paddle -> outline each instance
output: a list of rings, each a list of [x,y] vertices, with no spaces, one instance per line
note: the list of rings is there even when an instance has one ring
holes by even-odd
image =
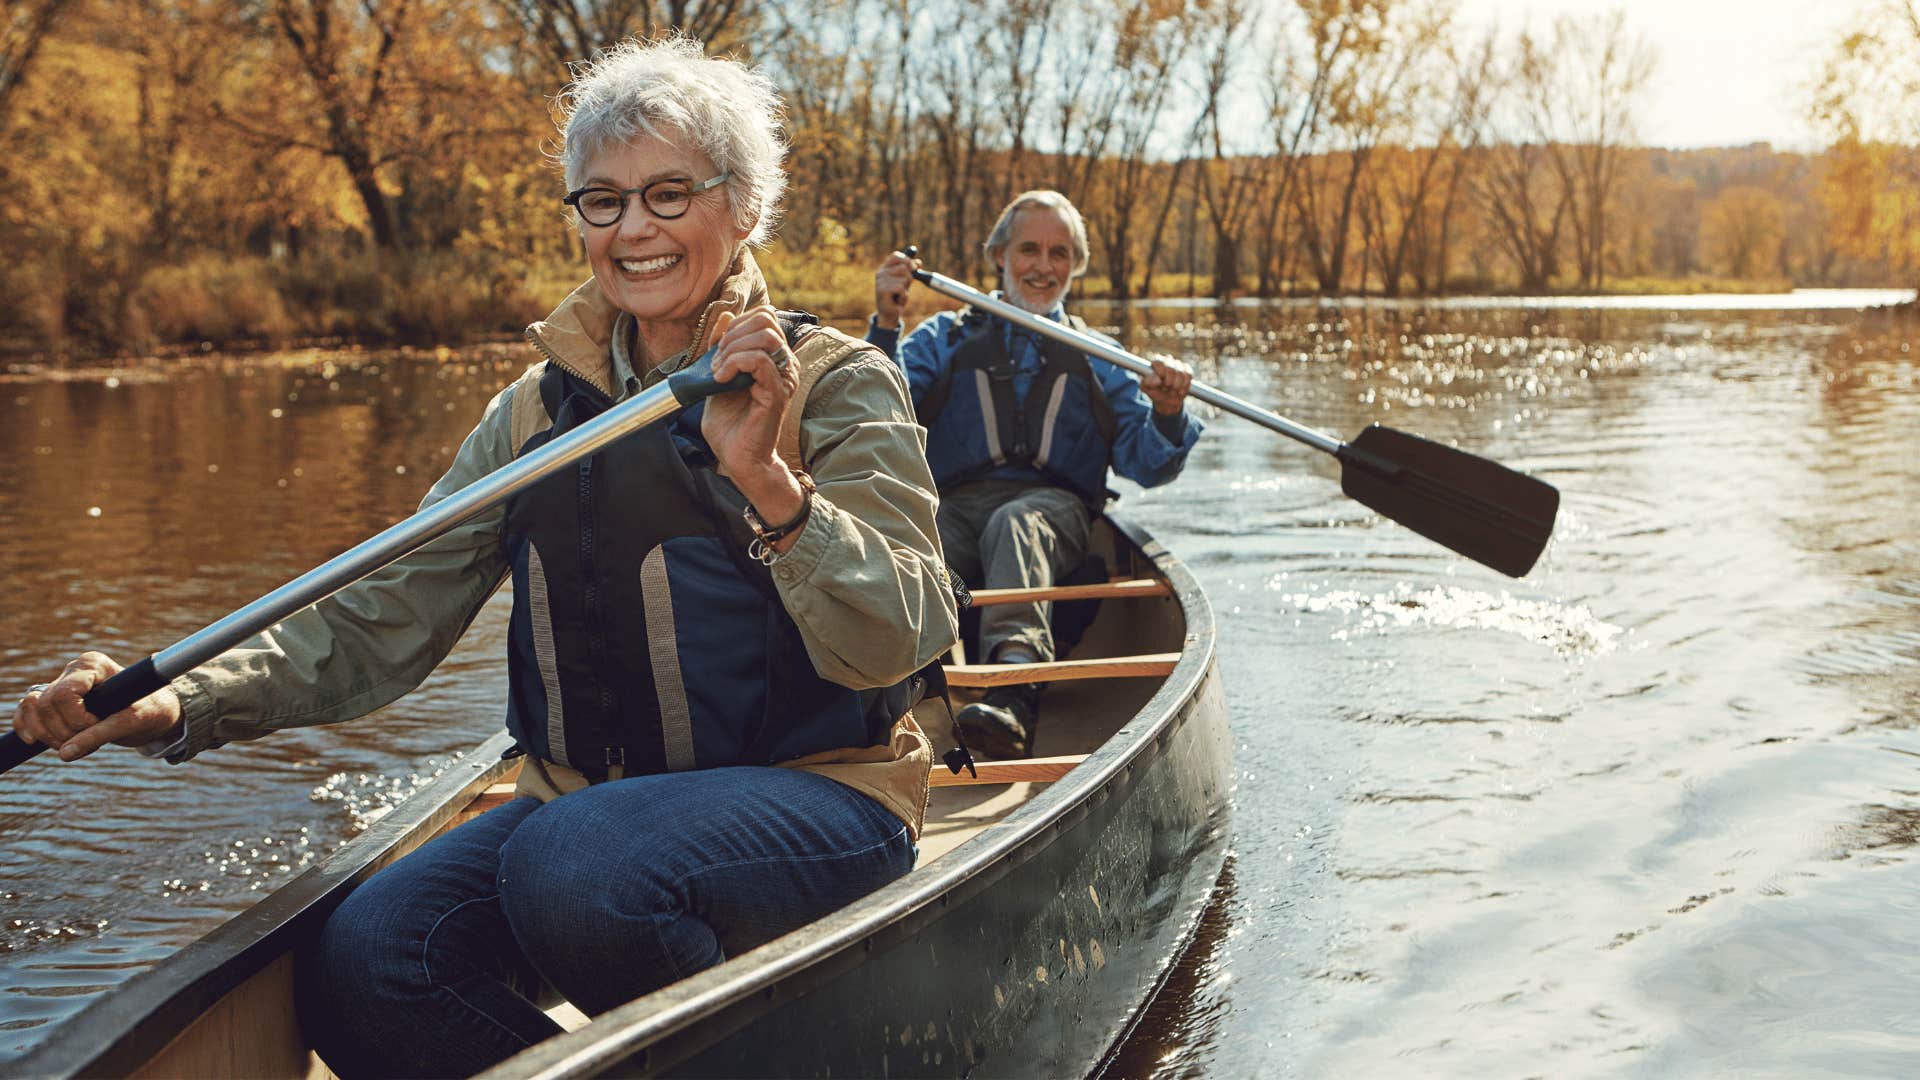
[[[1475,455],[1374,423],[1347,443],[1195,381],[1189,395],[1333,456],[1342,464],[1342,492],[1377,512],[1458,553],[1514,578],[1530,571],[1550,537],[1560,497],[1556,487]],[[1152,364],[1110,343],[1039,316],[938,273],[916,269],[913,276],[937,292],[1064,343],[1145,377],[1152,372]]]
[[[712,378],[713,349],[698,361],[566,434],[521,457],[234,612],[108,678],[84,696],[86,711],[102,720],[158,691],[174,678],[214,658],[293,613],[386,566],[548,476],[628,435],[710,396],[751,385],[752,377],[743,373],[723,384]],[[11,731],[0,735],[0,774],[46,750],[43,744],[29,744]]]

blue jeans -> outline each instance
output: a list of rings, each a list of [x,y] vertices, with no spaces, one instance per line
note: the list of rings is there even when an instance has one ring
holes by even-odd
[[[593,1016],[719,962],[729,954],[812,921],[907,873],[916,852],[905,826],[875,801],[831,779],[786,768],[736,767],[632,778],[601,784],[544,804],[519,798],[445,834],[367,880],[335,911],[298,967],[298,986],[305,1032],[328,1065],[342,1077],[471,1075],[561,1030],[535,1002],[547,987]]]

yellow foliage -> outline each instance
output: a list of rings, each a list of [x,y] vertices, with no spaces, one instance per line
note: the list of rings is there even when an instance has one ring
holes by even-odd
[[[1821,194],[1827,212],[1830,233],[1838,249],[1862,259],[1881,260],[1910,274],[1920,272],[1920,148],[1844,140],[1831,149]]]
[[[825,215],[818,217],[812,234],[797,242],[785,235],[756,257],[776,306],[806,310],[822,317],[851,318],[867,315],[872,306],[874,269],[878,262],[869,254],[854,249],[848,228],[839,221]]]
[[[1785,213],[1781,201],[1771,193],[1755,186],[1741,185],[1725,189],[1708,204],[1702,219],[1702,242],[1723,271],[1737,278],[1756,277],[1777,259],[1785,231]]]

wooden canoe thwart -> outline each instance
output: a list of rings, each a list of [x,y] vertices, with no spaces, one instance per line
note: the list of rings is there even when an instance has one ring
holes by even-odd
[[[1148,655],[1021,664],[950,665],[943,668],[950,686],[983,687],[1086,679],[1164,677],[1173,672],[1180,658],[1180,653],[1161,653]]]
[[[974,785],[1019,783],[1026,782],[1051,783],[1063,778],[1068,772],[1086,759],[1087,755],[1063,755],[1052,757],[1003,761],[981,760],[976,762],[975,772],[963,771],[956,774],[937,764],[929,779],[932,787],[956,787]]]
[[[1164,579],[1145,578],[1141,579],[1121,579],[1098,584],[1008,589],[984,589],[971,592],[971,606],[976,607],[999,604],[1150,597],[1170,595],[1171,587]]]
[[[1139,529],[1109,516],[1097,525],[1093,552],[1126,577],[1096,585],[977,592],[976,604],[1096,600],[1094,619],[1069,656],[1046,664],[947,666],[957,706],[987,686],[1048,682],[1035,758],[977,762],[978,776],[936,766],[917,866],[905,877],[810,925],[590,1020],[564,1005],[553,1014],[571,1030],[497,1065],[488,1078],[561,1078],[604,1073],[687,1076],[1077,1076],[1097,1072],[1131,1028],[1194,928],[1224,861],[1229,736],[1215,659],[1212,611],[1185,566]],[[19,1076],[330,1076],[305,1045],[292,1003],[292,955],[357,883],[430,837],[511,799],[517,760],[503,761],[504,733],[489,740],[356,838],[225,925],[91,1004],[12,1066]],[[916,708],[916,718],[941,751],[952,744],[946,706],[937,698]]]

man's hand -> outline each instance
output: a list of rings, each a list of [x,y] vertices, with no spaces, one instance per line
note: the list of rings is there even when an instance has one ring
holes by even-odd
[[[1153,371],[1141,384],[1156,412],[1165,415],[1176,415],[1182,411],[1192,380],[1192,367],[1169,356],[1157,356],[1152,358]]]
[[[875,272],[875,324],[881,328],[897,330],[900,326],[908,295],[914,281],[912,273],[921,268],[921,260],[896,251],[890,254]]]

